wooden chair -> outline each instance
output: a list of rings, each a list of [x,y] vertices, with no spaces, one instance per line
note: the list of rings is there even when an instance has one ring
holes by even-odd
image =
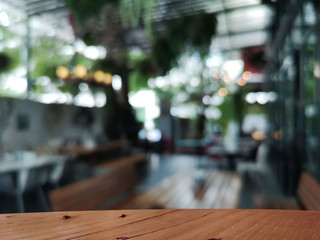
[[[291,199],[293,198],[288,199],[272,200],[268,200],[261,196],[255,196],[254,202],[256,208],[268,209],[279,209],[296,210],[300,209],[307,210],[320,211],[320,184],[307,172],[303,172],[301,175],[297,190],[297,199]]]
[[[320,211],[320,185],[309,173],[305,172],[304,171],[301,175],[299,185],[297,190],[297,194],[298,200],[301,205],[303,209]]]

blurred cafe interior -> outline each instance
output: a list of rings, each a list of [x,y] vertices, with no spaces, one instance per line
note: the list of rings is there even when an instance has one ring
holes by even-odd
[[[314,0],[71,0],[1,0],[0,5],[0,213],[116,209],[287,209],[320,210],[320,2]]]

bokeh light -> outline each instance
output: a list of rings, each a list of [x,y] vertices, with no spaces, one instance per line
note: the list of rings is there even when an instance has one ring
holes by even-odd
[[[81,65],[77,65],[74,69],[74,73],[77,78],[79,78],[83,79],[87,77],[87,70],[85,66]]]
[[[247,83],[247,81],[242,78],[239,78],[237,82],[238,85],[242,87],[246,85]]]
[[[219,72],[215,72],[213,75],[214,78],[216,79],[220,79],[220,73]]]
[[[93,75],[94,80],[99,83],[103,83],[106,79],[106,75],[103,71],[99,70],[97,71],[95,71]]]
[[[255,131],[253,131],[251,135],[253,139],[258,140],[256,141],[261,141],[265,139],[266,137],[265,133],[261,131],[257,130]]]
[[[225,88],[221,88],[218,90],[218,94],[222,97],[223,97],[227,96],[228,92],[229,91]]]
[[[107,85],[111,85],[113,77],[112,78],[112,74],[108,73],[107,74],[106,72],[105,77],[104,83]]]
[[[244,80],[249,81],[251,78],[252,80],[252,73],[249,71],[245,71],[244,73],[243,71],[242,77]]]
[[[64,79],[68,78],[69,76],[69,72],[68,68],[64,66],[61,66],[56,69],[56,74],[59,78]]]
[[[226,75],[223,77],[223,81],[226,83],[230,83],[231,81],[231,80],[228,75]]]
[[[122,86],[122,80],[120,76],[118,75],[114,75],[112,78],[112,85],[113,89],[117,91],[121,90]]]

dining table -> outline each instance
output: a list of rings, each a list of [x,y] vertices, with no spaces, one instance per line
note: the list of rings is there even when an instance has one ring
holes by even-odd
[[[4,214],[0,215],[0,239],[6,240],[17,239],[105,239],[116,240],[137,239],[164,240],[162,239],[193,240],[279,240],[283,239],[292,240],[320,240],[320,212],[310,211],[268,210],[242,210],[236,209],[232,210],[224,209],[220,210],[214,209],[187,210],[183,209],[150,209],[148,210],[118,210],[54,212],[29,213],[15,214]]]

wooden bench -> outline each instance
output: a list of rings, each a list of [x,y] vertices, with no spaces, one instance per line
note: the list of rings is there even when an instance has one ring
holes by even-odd
[[[287,199],[275,200],[271,201],[264,198],[260,196],[256,196],[254,200],[256,208],[265,209],[279,209],[296,210],[300,209],[309,210],[320,211],[320,185],[308,172],[303,172],[301,175],[297,190],[297,199]]]
[[[97,166],[105,168],[118,169],[123,168],[129,166],[133,166],[140,163],[145,161],[146,160],[146,156],[143,154],[133,154],[135,155],[131,155],[118,158],[116,160],[108,161],[104,161]]]
[[[130,190],[134,188],[139,181],[139,177],[137,173],[136,164],[146,160],[145,155],[134,155],[132,156],[123,157],[114,161],[101,164],[100,167],[112,169],[109,173],[105,173],[101,175],[92,177],[84,180],[73,183],[61,188],[51,191],[49,195],[51,206],[53,211],[62,211],[85,210],[104,208],[107,202],[122,194],[126,195],[120,200],[122,201],[127,198],[132,198],[132,194]]]
[[[155,187],[148,191],[136,197],[130,204],[125,207],[127,209],[139,209],[162,208],[180,209],[187,208],[208,209],[213,208],[217,209],[222,208],[237,208],[242,184],[242,177],[238,174],[226,171],[211,170],[209,171],[205,170],[202,172],[203,176],[203,181],[197,182],[197,173],[194,169],[193,171],[181,171],[165,179]]]

